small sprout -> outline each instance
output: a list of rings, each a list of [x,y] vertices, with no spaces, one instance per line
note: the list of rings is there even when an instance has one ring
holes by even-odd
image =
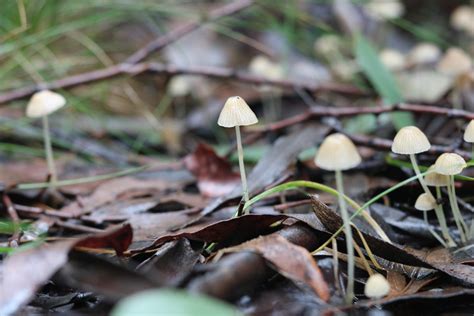
[[[452,27],[457,30],[463,31],[473,36],[474,36],[474,7],[467,5],[463,5],[456,8],[452,14],[450,18],[450,22]]]
[[[425,193],[434,198],[425,181],[421,174],[415,155],[419,153],[428,151],[431,147],[431,145],[425,134],[418,128],[414,126],[408,126],[399,130],[395,137],[391,148],[393,153],[409,155],[415,174],[419,176],[418,179]],[[449,235],[447,227],[444,227],[445,220],[443,220],[444,216],[443,211],[440,205],[436,205],[435,210],[439,221],[442,227],[443,237],[445,238],[449,245],[454,245],[454,243]]]
[[[360,164],[361,158],[355,146],[348,137],[340,133],[336,133],[325,138],[320,147],[315,158],[315,164],[324,170],[335,171],[337,191],[338,191],[338,201],[341,211],[341,216],[343,220],[346,240],[348,259],[348,281],[346,295],[346,302],[351,303],[354,296],[354,253],[352,237],[352,233],[349,216],[344,198],[344,191],[342,174],[342,170],[350,169]]]
[[[386,49],[382,51],[381,50],[380,56],[379,56],[382,63],[390,70],[394,71],[398,71],[404,69],[406,64],[405,56],[400,52],[392,49]]]
[[[66,99],[61,95],[48,90],[44,90],[34,94],[31,98],[26,109],[26,116],[30,118],[42,118],[44,143],[51,185],[54,186],[57,181],[57,173],[55,167],[53,153],[50,136],[49,128],[48,115],[49,115],[61,108],[66,104]]]
[[[390,291],[390,285],[389,283],[383,275],[377,273],[370,276],[367,281],[365,285],[364,292],[365,296],[369,298],[378,299],[383,297],[387,295]]]
[[[436,45],[429,43],[420,43],[411,50],[408,55],[408,61],[410,64],[417,65],[427,64],[435,62],[439,59],[441,55],[441,51]]]
[[[454,175],[460,174],[467,165],[465,161],[462,157],[457,154],[453,153],[444,153],[438,157],[435,163],[435,167],[434,168],[436,172],[449,177],[448,190],[448,194],[452,211],[462,242],[466,242],[469,231],[460,211],[456,197],[454,182]]]
[[[244,163],[243,156],[243,151],[240,130],[240,126],[246,126],[256,124],[258,120],[254,112],[250,108],[243,98],[239,96],[234,96],[227,99],[221,112],[218,119],[218,125],[227,128],[235,127],[238,153],[239,166],[241,177],[244,201],[246,202],[249,200],[249,196],[247,183]]]
[[[456,77],[463,74],[469,72],[472,67],[472,62],[470,56],[461,49],[454,47],[449,48],[437,65],[437,70],[442,73],[448,75]]]

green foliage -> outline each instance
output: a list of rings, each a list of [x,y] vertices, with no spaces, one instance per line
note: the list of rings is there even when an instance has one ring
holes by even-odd
[[[403,101],[402,95],[392,75],[381,62],[375,49],[369,41],[364,36],[359,34],[355,39],[355,56],[360,66],[370,82],[378,93],[384,100],[387,104],[395,104]],[[394,112],[392,115],[392,120],[396,128],[399,129],[408,125],[414,125],[413,116],[409,113]]]
[[[241,315],[231,305],[209,297],[190,294],[184,291],[178,290],[152,290],[146,291],[136,294],[124,299],[114,309],[110,315],[114,316],[145,315],[169,315],[192,316],[208,315],[231,316]]]

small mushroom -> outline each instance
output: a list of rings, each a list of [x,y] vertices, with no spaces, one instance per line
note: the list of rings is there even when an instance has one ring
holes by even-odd
[[[338,201],[344,225],[348,258],[348,281],[346,293],[346,300],[348,303],[352,302],[354,295],[354,253],[350,220],[345,200],[343,199],[344,193],[342,171],[353,168],[361,163],[361,158],[355,146],[348,137],[340,133],[336,133],[326,137],[319,148],[315,158],[315,164],[324,170],[335,171],[336,181],[336,185],[338,193]]]
[[[469,143],[473,143],[471,159],[474,159],[474,120],[471,120],[467,126],[464,133],[463,137],[464,141]]]
[[[453,153],[444,153],[438,157],[435,163],[434,168],[437,173],[448,176],[449,177],[448,190],[448,194],[452,211],[462,242],[466,242],[469,230],[465,222],[459,209],[458,203],[456,197],[454,182],[454,175],[460,174],[467,165],[464,159],[460,155]]]
[[[441,50],[435,45],[431,43],[420,43],[415,46],[408,54],[408,62],[413,65],[418,65],[427,64],[435,62],[440,58],[441,54]]]
[[[44,143],[46,154],[48,169],[50,176],[50,182],[53,187],[57,181],[57,174],[55,166],[49,128],[48,116],[62,107],[66,104],[66,99],[60,94],[48,90],[44,90],[33,94],[26,108],[26,116],[30,118],[42,118]]]
[[[390,291],[390,285],[386,278],[382,275],[377,273],[376,274],[372,274],[368,279],[365,285],[364,292],[365,296],[369,298],[378,299],[383,297],[387,295]]]
[[[250,108],[243,98],[239,96],[234,96],[227,99],[221,112],[218,119],[218,125],[227,128],[235,127],[238,154],[239,166],[241,177],[244,201],[246,202],[249,200],[249,196],[247,183],[244,163],[243,156],[243,151],[241,139],[240,126],[246,126],[256,124],[258,120],[254,112]]]
[[[447,247],[446,243],[445,242],[431,227],[428,221],[427,212],[432,210],[436,208],[437,204],[435,199],[434,199],[432,195],[429,195],[425,193],[421,193],[423,194],[420,194],[415,203],[414,207],[418,210],[423,211],[423,217],[426,225],[431,234],[444,246]]]

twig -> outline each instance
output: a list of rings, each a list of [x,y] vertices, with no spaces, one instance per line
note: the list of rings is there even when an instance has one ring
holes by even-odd
[[[151,54],[160,50],[187,34],[201,27],[205,22],[214,21],[219,19],[239,12],[252,5],[255,2],[252,0],[239,0],[230,3],[214,10],[209,13],[206,18],[196,21],[188,23],[164,35],[157,38],[135,52],[131,55],[122,63],[111,66],[103,69],[87,72],[46,83],[25,87],[10,91],[0,95],[0,104],[2,104],[27,97],[39,90],[46,89],[54,89],[67,88],[86,83],[91,83],[97,81],[111,78],[124,73],[123,68],[127,68],[132,65],[140,66],[138,63]]]
[[[79,85],[112,78],[121,75],[129,75],[134,76],[145,73],[149,73],[173,75],[185,74],[190,75],[197,75],[215,78],[234,80],[244,83],[262,85],[270,85],[290,89],[298,88],[308,90],[316,94],[324,91],[354,95],[366,95],[366,93],[351,85],[332,83],[317,84],[312,82],[303,82],[288,80],[273,80],[228,68],[222,67],[201,66],[183,67],[158,63],[141,63],[134,65],[122,63],[103,69],[84,73],[67,77],[39,85],[35,85],[14,90],[0,95],[0,104],[4,104],[11,101],[21,99],[29,96],[39,90],[46,89],[61,89],[70,88]]]
[[[474,119],[474,113],[472,112],[456,109],[445,108],[441,107],[417,104],[400,103],[395,105],[387,106],[355,107],[314,107],[303,113],[262,127],[252,128],[248,128],[248,131],[261,132],[275,131],[286,128],[295,124],[324,117],[341,117],[352,116],[362,114],[381,114],[396,111],[400,111],[438,115],[443,115],[452,118],[459,118],[469,120]]]
[[[10,241],[14,241],[15,239],[18,243],[20,240],[21,233],[20,226],[20,218],[10,198],[7,194],[5,190],[2,195],[2,200],[5,207],[9,215],[12,220],[14,229],[14,232],[10,239]]]

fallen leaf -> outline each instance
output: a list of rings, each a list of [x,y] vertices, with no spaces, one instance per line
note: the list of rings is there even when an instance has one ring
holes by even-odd
[[[244,243],[238,246],[225,249],[222,251],[229,252],[235,252],[248,250],[253,251],[261,255],[274,266],[278,272],[291,280],[304,283],[311,287],[316,294],[324,301],[328,301],[330,295],[328,286],[321,272],[314,259],[311,255],[308,250],[300,246],[293,244],[280,235],[274,234],[266,236],[262,236]]]
[[[232,171],[232,166],[228,161],[223,158],[218,156],[210,146],[200,143],[194,151],[194,152],[188,155],[184,159],[185,167],[197,178],[199,191],[204,195],[211,197],[217,197],[226,195],[234,189],[240,182],[240,175]]]

